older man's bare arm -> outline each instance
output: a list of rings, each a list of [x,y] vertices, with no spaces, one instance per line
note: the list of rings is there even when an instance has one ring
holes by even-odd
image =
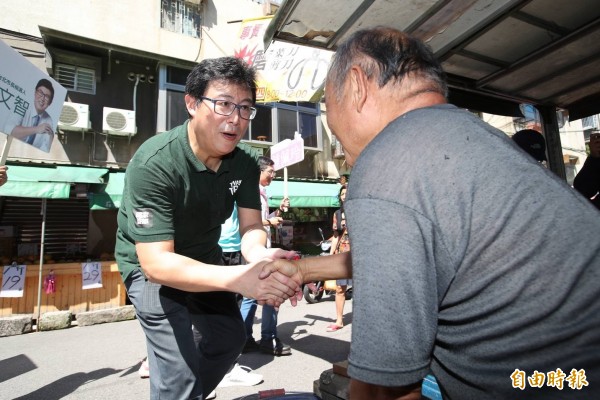
[[[352,399],[392,400],[417,400],[422,399],[421,390],[421,383],[417,383],[413,385],[400,387],[388,387],[377,385],[375,385],[352,379],[350,383],[349,393]]]
[[[293,280],[299,284],[313,281],[352,278],[352,269],[350,251],[344,253],[322,257],[313,257],[296,260],[287,260],[279,259],[266,264],[263,268],[259,278],[263,279],[268,277],[272,274],[278,273]],[[281,283],[288,284],[284,279]]]

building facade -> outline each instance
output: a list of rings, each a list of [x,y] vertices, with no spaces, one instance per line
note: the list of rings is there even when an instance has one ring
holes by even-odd
[[[44,152],[17,140],[13,140],[8,151],[9,183],[0,189],[0,226],[14,227],[16,249],[13,254],[39,253],[42,199],[47,199],[46,214],[55,216],[45,237],[46,253],[66,261],[111,254],[114,246],[114,234],[124,171],[131,157],[145,140],[183,123],[187,117],[183,98],[185,81],[190,70],[202,59],[234,55],[243,20],[273,15],[280,1],[254,0],[102,0],[54,0],[40,3],[27,0],[5,0],[0,18],[0,39],[68,90],[50,152]],[[320,103],[275,102],[258,104],[259,111],[244,140],[267,156],[272,145],[289,138],[296,131],[303,135],[306,154],[303,161],[288,168],[290,180],[297,179],[332,183],[347,170],[342,158],[333,158],[331,134],[326,129]],[[0,147],[7,136],[0,134]],[[44,183],[35,179],[43,174]],[[0,247],[1,256],[9,252]],[[88,169],[95,169],[91,178]],[[55,104],[64,99],[54,99]],[[64,209],[78,210],[70,213]]]
[[[183,101],[184,83],[190,69],[201,59],[233,55],[242,20],[272,14],[277,8],[277,2],[244,0],[169,0],[93,1],[61,0],[42,2],[7,0],[3,7],[10,12],[0,15],[0,39],[12,47],[68,90],[66,101],[58,124],[57,141],[48,154],[21,143],[13,143],[8,156],[8,161],[21,162],[81,165],[111,168],[124,168],[141,143],[151,136],[181,124],[187,117]],[[331,139],[322,122],[319,103],[272,103],[260,105],[258,118],[254,121],[245,139],[265,153],[270,146],[288,138],[290,130],[305,131],[306,153],[305,161],[291,168],[290,175],[306,178],[326,178],[340,176],[331,153]]]

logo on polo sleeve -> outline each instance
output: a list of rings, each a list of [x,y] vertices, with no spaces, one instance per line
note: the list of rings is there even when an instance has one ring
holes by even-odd
[[[237,180],[230,182],[230,187],[229,189],[232,195],[235,194],[242,182],[242,180]]]
[[[135,223],[136,227],[141,228],[151,228],[153,225],[153,215],[150,209],[135,209],[134,212],[135,219]]]

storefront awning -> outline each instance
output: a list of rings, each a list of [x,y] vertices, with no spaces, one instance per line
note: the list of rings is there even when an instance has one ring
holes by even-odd
[[[272,19],[263,38],[266,53],[269,47],[282,42],[335,51],[337,46],[363,27],[387,26],[410,33],[427,44],[447,75],[451,102],[458,98],[462,107],[501,115],[520,116],[516,111],[518,105],[524,102],[538,106],[551,106],[568,110],[570,121],[600,113],[600,44],[598,40],[600,27],[597,1],[500,0],[490,1],[460,0],[438,1],[340,0],[321,1],[307,0],[286,0]]]
[[[288,193],[292,207],[306,208],[309,207],[339,207],[338,197],[340,185],[336,183],[300,182],[293,181],[288,183]],[[125,172],[110,172],[108,175],[108,183],[105,185],[96,185],[90,195],[90,210],[106,210],[119,208],[121,203],[124,184]],[[278,207],[283,197],[283,181],[273,181],[267,190],[270,207]]]
[[[103,176],[108,172],[108,169],[102,168],[95,168],[68,166],[54,166],[50,167],[42,166],[26,166],[8,165],[8,179],[7,183],[0,187],[0,196],[40,198],[47,198],[54,199],[69,198],[70,184],[75,183],[94,183],[96,184],[104,182]]]
[[[0,188],[0,196],[22,197],[33,198],[39,198],[62,199],[69,198],[70,188],[70,184],[62,182],[28,182],[10,181],[10,180]]]
[[[90,207],[91,210],[106,210],[119,208],[121,204],[125,176],[125,172],[110,172],[108,175],[108,183],[105,185],[97,185],[89,195]]]
[[[338,196],[341,185],[337,183],[302,182],[292,181],[288,181],[288,195],[291,207],[305,208],[314,207],[340,207]],[[273,181],[267,189],[269,207],[278,207],[283,199],[284,189],[284,181]]]

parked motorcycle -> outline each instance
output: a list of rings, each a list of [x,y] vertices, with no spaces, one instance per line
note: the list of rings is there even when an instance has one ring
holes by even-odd
[[[335,295],[335,287],[332,289],[325,289],[325,281],[315,281],[305,284],[303,288],[303,294],[304,298],[308,303],[313,304],[318,303],[322,298],[324,294],[331,295]],[[332,246],[331,240],[325,240],[322,229],[318,228],[321,236],[323,240],[317,245],[321,247],[321,252],[318,256],[326,256],[330,255],[331,244]],[[352,294],[352,290],[349,286],[346,294],[346,298],[350,299]]]

